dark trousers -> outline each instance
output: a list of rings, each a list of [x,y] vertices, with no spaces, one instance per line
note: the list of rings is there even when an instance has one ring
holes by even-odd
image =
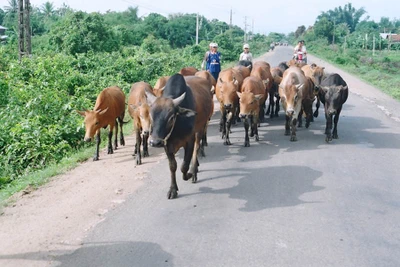
[[[218,80],[219,72],[210,72],[213,77],[214,77],[216,81]]]

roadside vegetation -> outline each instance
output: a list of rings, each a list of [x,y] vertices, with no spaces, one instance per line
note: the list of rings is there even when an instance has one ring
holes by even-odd
[[[210,21],[203,17],[199,35],[199,44],[195,45],[196,23],[196,14],[177,14],[166,17],[153,13],[143,18],[137,16],[138,8],[130,8],[123,12],[108,12],[104,14],[75,11],[66,6],[56,10],[49,2],[40,7],[33,7],[31,15],[32,35],[32,56],[18,61],[17,26],[17,8],[13,5],[18,1],[9,1],[10,6],[0,9],[0,25],[7,27],[8,42],[0,45],[0,139],[0,202],[16,192],[29,186],[34,187],[45,182],[52,176],[63,172],[92,156],[94,152],[94,142],[90,144],[83,142],[84,130],[83,119],[74,110],[92,109],[99,91],[107,87],[118,84],[128,96],[131,84],[138,81],[145,81],[153,85],[160,76],[170,75],[187,66],[200,67],[203,56],[210,42],[217,42],[225,64],[236,61],[242,51],[244,31],[240,28],[217,20]],[[273,33],[268,36],[246,33],[253,36],[249,43],[255,56],[267,51],[271,41],[279,41],[284,35]],[[125,125],[127,134],[132,133],[132,123]],[[124,120],[129,120],[128,112]]]
[[[297,30],[289,35],[289,38],[293,44],[298,40],[305,39],[308,52],[313,54],[357,76],[382,90],[395,99],[400,100],[400,37],[398,43],[394,34],[400,34],[400,20],[396,19],[392,20],[386,17],[382,17],[378,22],[369,19],[366,10],[354,8],[350,2],[344,6],[323,12],[316,19],[315,24],[307,28],[303,25],[298,27]]]

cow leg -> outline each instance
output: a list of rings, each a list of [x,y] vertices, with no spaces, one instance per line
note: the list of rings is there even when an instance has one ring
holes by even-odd
[[[249,120],[247,116],[244,120],[245,137],[245,139],[244,146],[246,147],[250,147],[250,141],[248,132],[249,130]]]
[[[313,117],[312,110],[312,102],[311,100],[307,100],[307,102],[305,106],[304,107],[304,111],[306,115],[306,123],[305,127],[308,128],[309,128],[311,122]]]
[[[117,150],[118,146],[117,140],[118,138],[117,139],[118,135],[118,121],[116,118],[115,123],[115,131],[114,146],[114,150]]]
[[[192,183],[196,183],[197,182],[198,164],[198,154],[200,146],[200,142],[202,138],[202,134],[201,132],[195,134],[195,139],[193,153],[192,157],[191,162],[190,172],[189,172],[188,176],[191,176],[192,180]]]
[[[188,173],[190,164],[193,156],[193,154],[195,143],[195,134],[193,134],[184,147],[184,158],[181,167],[181,171],[183,175],[183,180],[187,181],[188,180],[191,178],[192,178],[193,174],[192,173]]]
[[[118,118],[120,130],[120,144],[121,146],[125,146],[125,143],[123,131],[123,118],[118,117],[120,118]]]
[[[113,154],[114,150],[113,152],[112,140],[113,132],[114,128],[113,130],[114,126],[112,125],[110,125],[110,129],[108,133],[108,154]]]
[[[328,142],[332,141],[332,137],[331,133],[332,127],[332,115],[329,115],[327,110],[325,110],[326,122],[326,126],[325,131],[326,137],[325,141]]]
[[[296,118],[292,118],[291,127],[291,137],[290,141],[297,141],[296,132],[296,128],[297,120]]]
[[[98,130],[96,134],[96,148],[95,153],[93,159],[93,161],[95,161],[99,160],[99,148],[101,141],[100,134],[100,130]]]
[[[225,132],[226,132],[225,134],[224,145],[231,145],[231,143],[229,139],[229,136],[231,125],[233,114],[232,112],[229,112],[226,117],[226,124],[225,128],[226,128]]]
[[[268,106],[267,111],[266,110],[265,115],[269,115],[270,114],[271,104],[272,106],[271,101]],[[272,107],[272,111],[273,113],[273,109]]]
[[[141,150],[140,152],[141,145],[142,139],[141,141],[142,137],[141,139],[140,129],[137,129],[135,130],[136,134],[136,142],[135,146],[137,151],[136,156],[136,165],[140,165],[141,163]]]
[[[302,122],[303,110],[304,112],[303,106],[302,106],[297,118],[298,122],[298,126],[297,127],[301,128],[302,126]]]
[[[316,105],[316,109],[313,114],[313,117],[316,117],[314,118],[318,117],[319,114],[320,100],[318,96],[316,98],[317,100]]]
[[[290,126],[291,116],[290,118],[287,114],[286,117],[285,130],[285,134],[286,136],[290,135]]]
[[[274,97],[275,93],[272,89],[271,92],[269,94],[269,104],[267,113],[270,114],[270,118],[272,119],[273,118],[275,114],[274,115],[275,102]],[[269,113],[269,111],[271,107],[271,111]]]
[[[280,99],[279,94],[277,97],[276,95],[276,99],[275,106],[276,106],[275,109],[275,117],[276,117],[280,116],[278,114],[280,110],[280,105],[279,103]]]
[[[224,138],[225,130],[226,116],[225,111],[226,113],[225,109],[221,108],[220,110],[221,114],[220,123],[220,127],[219,131],[222,132],[222,138]]]
[[[143,144],[143,157],[149,157],[148,146],[148,142],[149,134],[143,134],[142,142]]]
[[[168,192],[167,197],[169,199],[173,199],[177,197],[178,193],[178,188],[176,180],[176,176],[177,164],[174,153],[172,152],[173,150],[168,148],[168,146],[165,146],[165,152],[168,158],[170,171],[171,179],[171,183],[170,188]]]
[[[259,141],[258,130],[258,118],[252,117],[251,118],[251,122],[252,132],[253,132],[255,137],[255,141]]]
[[[266,106],[265,102],[263,103],[261,103],[260,108],[259,114],[259,118],[260,122],[264,122],[265,121],[265,117],[264,113]]]
[[[334,139],[338,139],[337,126],[339,120],[339,116],[341,111],[341,108],[339,108],[338,110],[337,108],[337,113],[335,114],[334,121],[334,125],[332,137]]]

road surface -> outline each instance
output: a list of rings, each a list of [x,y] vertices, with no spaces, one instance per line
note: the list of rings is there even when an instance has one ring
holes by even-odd
[[[86,173],[87,179],[93,181],[88,191],[98,192],[111,191],[111,196],[97,208],[119,195],[118,185],[107,186],[107,180],[96,187],[96,176],[115,171],[123,173],[132,181],[132,175],[141,175],[133,187],[125,190],[123,199],[104,211],[83,235],[83,224],[69,225],[70,237],[75,239],[65,241],[62,232],[66,231],[63,221],[59,220],[59,236],[57,240],[57,225],[52,225],[52,236],[40,242],[30,239],[26,235],[35,235],[36,231],[28,231],[18,240],[15,233],[13,243],[4,249],[0,246],[0,266],[174,266],[178,267],[255,266],[400,266],[400,176],[399,172],[400,152],[400,124],[398,120],[400,104],[373,88],[325,63],[327,72],[340,72],[349,85],[350,95],[342,111],[338,126],[339,139],[327,145],[324,133],[325,121],[323,109],[309,128],[298,128],[298,142],[292,142],[284,134],[284,113],[270,121],[268,117],[259,129],[260,142],[250,138],[251,147],[244,147],[244,131],[241,122],[232,128],[231,146],[224,146],[218,128],[220,114],[217,108],[209,127],[209,145],[206,149],[206,158],[200,160],[200,171],[197,184],[181,180],[181,172],[177,173],[179,190],[177,199],[167,201],[167,192],[170,184],[168,162],[162,150],[150,148],[151,157],[143,160],[145,164],[134,169],[122,169],[135,164],[131,154],[132,145],[119,150],[112,156],[119,160],[109,163],[107,154],[102,154],[99,162],[88,162],[86,167],[96,165],[96,174]],[[292,56],[291,47],[277,47],[260,58],[274,66]],[[7,222],[18,215],[18,200],[16,207],[10,207],[0,219],[0,226],[8,227]],[[64,210],[74,210],[75,217],[90,218],[79,209],[81,204],[73,203]],[[49,194],[43,191],[37,197],[25,198],[23,206]],[[36,234],[39,239],[48,233],[43,222],[40,234]],[[180,167],[183,154],[180,150],[177,161]],[[322,61],[310,56],[309,63]],[[51,220],[51,214],[44,215],[43,220]],[[79,176],[79,172],[70,174],[70,178]],[[96,197],[94,192],[84,203]],[[15,242],[21,242],[23,249],[19,249]],[[58,210],[59,216],[69,216]],[[53,209],[62,204],[64,197]],[[7,237],[3,232],[0,239]],[[53,190],[51,185],[46,190]]]

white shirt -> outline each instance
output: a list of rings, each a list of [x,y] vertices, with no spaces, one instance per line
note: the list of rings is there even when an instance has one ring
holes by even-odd
[[[239,61],[241,60],[245,60],[252,61],[252,55],[249,51],[248,53],[243,52],[240,54]]]

